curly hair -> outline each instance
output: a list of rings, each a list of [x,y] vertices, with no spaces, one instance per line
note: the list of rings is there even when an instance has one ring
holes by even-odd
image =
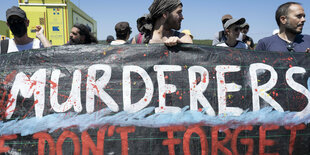
[[[74,27],[75,27],[79,29],[79,34],[85,36],[85,40],[84,44],[90,44],[94,43],[97,44],[98,42],[97,38],[93,36],[93,34],[91,32],[91,28],[89,26],[82,24],[74,24],[73,28]]]

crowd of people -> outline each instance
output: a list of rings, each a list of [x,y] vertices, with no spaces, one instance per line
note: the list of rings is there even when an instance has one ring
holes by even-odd
[[[174,46],[178,44],[193,44],[193,36],[188,29],[181,32],[179,32],[183,18],[183,3],[179,0],[154,0],[149,9],[149,13],[137,19],[137,29],[140,32],[129,40],[132,30],[128,22],[120,22],[115,25],[116,39],[112,36],[108,36],[106,40],[108,44],[112,45],[131,44],[146,44],[163,43],[168,46]],[[302,34],[304,23],[306,22],[304,9],[300,3],[294,2],[288,2],[279,6],[276,11],[275,18],[280,30],[273,35],[259,40],[255,50],[264,51],[297,52],[310,52],[310,36]],[[1,41],[1,46],[0,50],[1,54],[20,51],[29,49],[33,49],[52,46],[45,36],[41,26],[36,26],[36,33],[37,39],[30,38],[27,34],[27,29],[29,25],[29,21],[24,11],[18,7],[14,6],[6,11],[7,24],[15,38],[9,40]],[[229,47],[233,48],[248,49],[254,50],[254,43],[252,38],[247,35],[250,27],[245,18],[233,18],[229,13],[222,17],[223,30],[217,33],[212,42],[213,46]],[[91,30],[88,26],[81,24],[75,24],[71,30],[69,41],[66,45],[89,44],[97,44],[98,41],[91,32]]]

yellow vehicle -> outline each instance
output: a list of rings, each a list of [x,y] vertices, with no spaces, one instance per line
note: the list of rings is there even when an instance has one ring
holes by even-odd
[[[68,42],[70,33],[72,26],[76,23],[81,23],[89,26],[91,29],[94,36],[97,36],[97,25],[96,21],[89,16],[75,5],[69,0],[19,0],[19,6],[26,12],[27,16],[30,21],[30,24],[28,28],[28,35],[33,38],[35,38],[35,29],[36,25],[42,25],[44,29],[45,34],[48,40],[54,45],[62,45]]]

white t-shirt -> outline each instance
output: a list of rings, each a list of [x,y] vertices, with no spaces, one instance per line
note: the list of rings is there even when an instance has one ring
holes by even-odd
[[[112,45],[121,45],[126,43],[126,41],[120,40],[116,40],[114,41],[113,41],[109,44]]]
[[[9,40],[9,44],[7,53],[16,52],[25,50],[34,49],[43,48],[43,44],[39,41],[41,40],[35,38],[34,40],[33,38],[33,41],[27,44],[23,45],[16,45],[14,40],[12,39]]]
[[[231,48],[245,49],[248,49],[248,45],[243,42],[239,41],[237,42],[239,43],[235,44],[237,45]],[[220,43],[215,46],[226,47],[230,47],[225,43]]]

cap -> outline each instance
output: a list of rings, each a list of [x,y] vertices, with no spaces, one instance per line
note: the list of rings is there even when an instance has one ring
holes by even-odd
[[[232,19],[232,16],[229,14],[227,14],[223,16],[221,20],[222,21]]]
[[[186,29],[181,32],[182,33],[189,35],[193,40],[193,36],[190,31],[190,30]]]
[[[244,22],[245,24],[245,18],[235,19],[231,18],[233,19],[228,20],[224,25],[225,30],[226,29],[230,27],[230,26],[234,24],[239,25],[243,24]]]
[[[245,22],[246,23],[244,23],[241,25],[240,26],[241,28],[245,28],[247,25],[249,28],[249,24]]]
[[[10,8],[6,11],[6,18],[8,21],[9,17],[10,17],[14,15],[15,15],[26,20],[27,20],[27,18],[26,14],[20,7],[14,6]]]
[[[130,27],[128,22],[120,22],[116,24],[115,27],[115,31],[118,33],[127,33],[127,31],[131,31],[131,27]]]

